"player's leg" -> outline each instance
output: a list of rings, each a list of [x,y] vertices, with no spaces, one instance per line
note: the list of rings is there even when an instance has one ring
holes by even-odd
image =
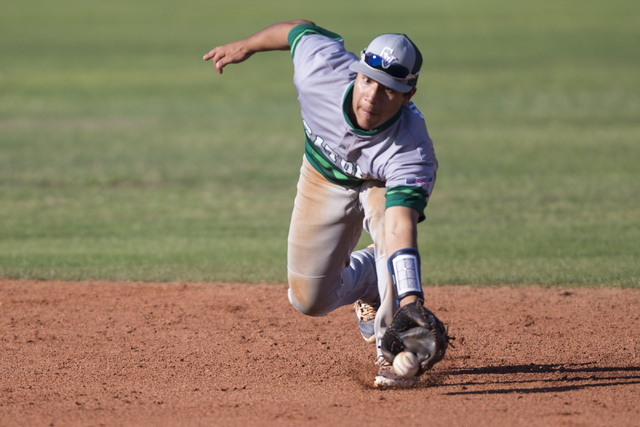
[[[288,258],[289,300],[296,309],[305,314],[316,316],[323,315],[343,305],[353,304],[357,299],[374,300],[378,294],[374,250],[368,249],[352,252],[360,237],[362,229],[363,212],[359,199],[359,191],[332,184],[313,168],[305,158],[301,170],[288,239]]]
[[[369,233],[374,243],[378,289],[380,297],[380,305],[376,314],[374,327],[376,335],[376,344],[378,356],[381,356],[380,347],[380,340],[387,327],[393,321],[393,316],[397,309],[396,299],[388,271],[387,262],[387,256],[385,248],[385,226],[384,222],[386,206],[386,188],[383,182],[373,181],[368,181],[363,188],[361,192],[361,202],[365,213],[364,226],[365,230]]]

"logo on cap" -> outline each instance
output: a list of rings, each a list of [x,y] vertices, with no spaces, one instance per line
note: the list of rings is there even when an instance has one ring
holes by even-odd
[[[382,51],[380,55],[382,59],[382,67],[385,69],[389,67],[392,63],[398,61],[397,57],[393,56],[393,49],[388,47],[385,47]]]

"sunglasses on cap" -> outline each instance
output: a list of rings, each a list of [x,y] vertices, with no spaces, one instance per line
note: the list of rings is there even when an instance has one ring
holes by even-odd
[[[419,71],[413,75],[408,68],[400,64],[394,63],[389,64],[380,56],[372,53],[368,53],[364,49],[361,53],[361,57],[365,64],[366,64],[372,68],[380,70],[395,78],[405,80],[409,80],[417,78],[419,74]]]

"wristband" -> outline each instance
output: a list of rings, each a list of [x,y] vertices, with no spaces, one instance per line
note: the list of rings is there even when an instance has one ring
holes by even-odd
[[[411,248],[406,248],[397,251],[389,257],[388,263],[388,267],[398,302],[409,295],[416,295],[424,300],[424,296],[421,285],[420,264],[420,256],[418,250]]]

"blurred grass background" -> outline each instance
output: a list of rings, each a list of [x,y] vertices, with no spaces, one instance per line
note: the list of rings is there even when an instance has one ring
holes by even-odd
[[[382,32],[405,32],[420,46],[425,61],[415,101],[426,117],[440,163],[437,188],[419,230],[424,284],[510,284],[640,286],[640,49],[640,6],[632,0],[541,0],[523,3],[505,0],[409,0],[393,6],[377,0],[365,4],[340,1],[210,1],[194,0],[28,1],[6,0],[0,18],[0,277],[41,279],[99,279],[270,282],[286,282],[286,235],[303,148],[303,133],[292,79],[292,66],[288,52],[262,53],[218,76],[201,56],[217,45],[243,38],[277,21],[304,17],[344,36],[349,50],[357,52]]]

